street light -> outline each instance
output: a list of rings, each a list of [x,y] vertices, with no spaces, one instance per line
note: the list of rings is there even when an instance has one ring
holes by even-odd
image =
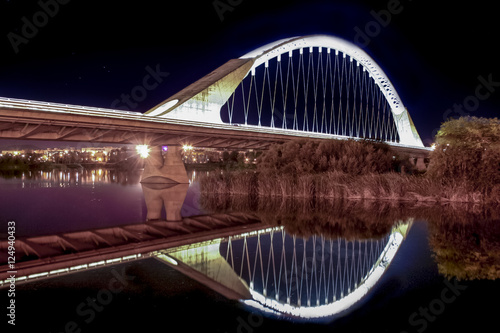
[[[182,147],[184,151],[188,151],[193,150],[193,146],[189,145],[183,145],[183,147]]]
[[[136,150],[140,157],[145,158],[147,158],[148,157],[151,150],[148,145],[137,145],[136,148]]]

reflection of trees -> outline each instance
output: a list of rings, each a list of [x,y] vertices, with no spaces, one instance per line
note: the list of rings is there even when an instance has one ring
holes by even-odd
[[[500,211],[497,206],[457,204],[441,204],[403,203],[392,201],[358,200],[323,200],[319,201],[303,200],[294,200],[231,196],[212,196],[202,195],[201,203],[205,208],[219,212],[231,210],[249,212],[255,214],[265,223],[271,225],[283,225],[287,233],[307,238],[312,235],[323,235],[329,238],[341,237],[349,240],[381,238],[388,233],[395,224],[410,219],[419,219],[428,221],[429,229],[429,242],[440,273],[449,278],[468,279],[500,279]]]
[[[229,210],[241,211],[255,214],[265,223],[269,225],[283,225],[287,233],[307,238],[313,235],[322,235],[329,238],[341,237],[350,240],[380,238],[388,234],[393,226],[401,221],[406,220],[412,216],[411,212],[405,211],[402,205],[392,202],[333,200],[310,201],[306,200],[288,200],[264,198],[257,198],[253,199],[233,196],[202,196],[202,205],[205,209],[222,212]]]
[[[440,273],[446,276],[469,280],[478,279],[500,279],[500,212],[498,207],[456,206],[458,207],[449,207],[429,216],[429,242],[434,253],[434,257],[437,262]]]

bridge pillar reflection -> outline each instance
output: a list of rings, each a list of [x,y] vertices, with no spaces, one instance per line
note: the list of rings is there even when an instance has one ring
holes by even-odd
[[[141,184],[143,191],[147,209],[147,215],[146,217],[147,221],[156,220],[160,220],[163,206],[165,209],[167,221],[182,221],[181,209],[188,190],[189,184],[159,184],[143,183]]]
[[[162,146],[151,146],[149,156],[145,159],[144,170],[141,181],[141,183],[156,184],[189,184],[189,180],[187,174],[184,164],[182,160],[181,151],[182,150],[180,146],[169,146],[167,151],[163,153]]]

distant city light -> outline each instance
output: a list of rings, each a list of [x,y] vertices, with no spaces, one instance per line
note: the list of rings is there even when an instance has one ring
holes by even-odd
[[[136,148],[136,150],[140,157],[145,158],[149,157],[150,149],[148,145],[137,145]]]

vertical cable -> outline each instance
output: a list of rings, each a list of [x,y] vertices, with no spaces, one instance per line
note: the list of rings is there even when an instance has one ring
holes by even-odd
[[[300,74],[300,70],[302,66],[302,72],[303,84],[302,83],[303,88],[304,103],[303,122],[302,130],[307,131],[309,130],[309,126],[308,121],[305,121],[308,119],[307,104],[307,91],[308,85],[309,75],[307,75],[307,82],[306,79],[305,66],[304,64],[303,49],[300,49],[299,58],[299,76]],[[308,64],[308,69],[309,67],[309,62]],[[307,128],[306,126],[307,123]]]
[[[339,110],[339,115],[337,119],[338,124],[337,125],[338,135],[346,135],[343,131],[344,126],[343,125],[343,119],[342,114],[343,116],[342,105],[342,95],[344,84],[343,86],[344,79],[343,81],[345,70],[345,61],[346,63],[345,57],[345,53],[343,53],[342,67],[341,72],[339,76],[339,89],[338,87],[339,93],[339,105],[338,112]]]
[[[346,73],[347,77],[346,92],[346,110],[345,115],[346,113],[345,127],[344,131],[346,136],[348,132],[352,138],[351,120],[350,99],[351,79],[353,76],[352,71],[353,73],[353,59],[350,55],[349,60],[349,71],[350,72]]]
[[[274,88],[271,101],[271,128],[274,128],[275,126],[274,116],[276,101],[277,90],[278,76],[278,62],[276,65],[276,70],[274,84]],[[269,91],[270,95],[271,97],[271,91]],[[269,84],[269,89],[271,89],[270,86]],[[279,60],[279,55],[278,58]]]
[[[320,66],[321,68],[320,70],[321,74],[322,84],[322,112],[321,125],[320,132],[323,133],[327,133],[327,120],[326,105],[327,77],[328,79],[327,73],[328,69],[323,67],[323,56],[322,51],[319,54],[319,58],[321,62]],[[322,50],[323,49],[321,47],[320,50]],[[325,66],[328,66],[328,62],[327,65]]]

